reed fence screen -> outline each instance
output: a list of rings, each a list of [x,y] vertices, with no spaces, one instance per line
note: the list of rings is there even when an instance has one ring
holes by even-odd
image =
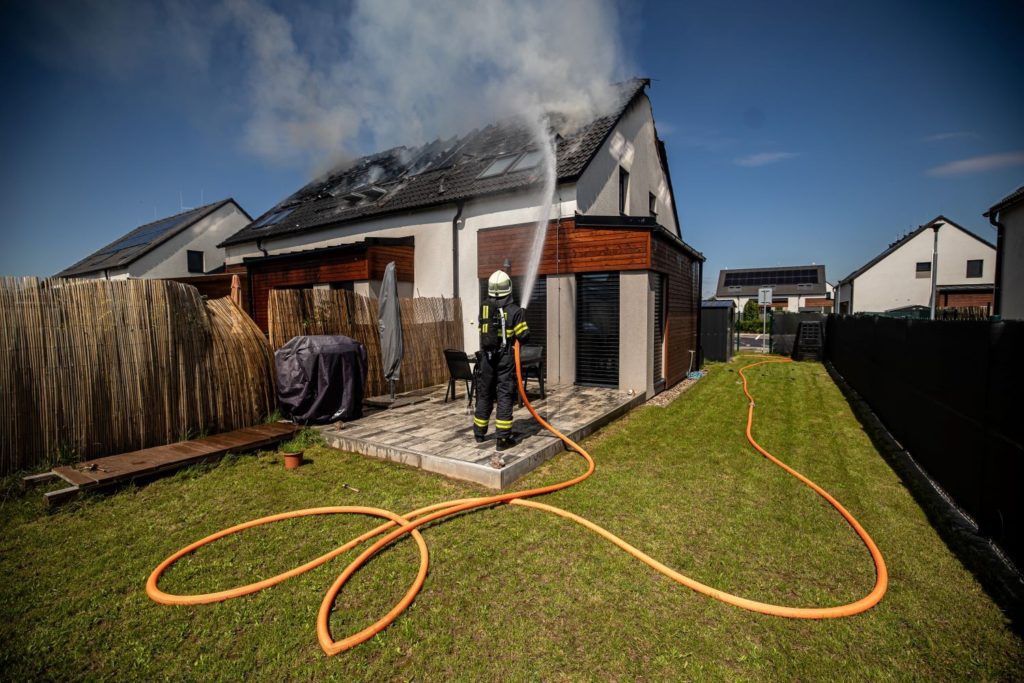
[[[0,277],[0,434],[0,473],[41,468],[68,461],[129,451],[257,424],[273,411],[276,402],[272,352],[258,327],[228,299],[205,301],[193,286],[158,280],[94,281]]]
[[[345,290],[307,289],[286,289],[270,291],[268,314],[270,344],[276,350],[297,335],[345,335],[365,345],[368,353],[368,383],[365,396],[383,395],[389,390],[383,377],[378,322],[378,299],[361,296]],[[449,375],[443,349],[464,349],[461,303],[460,299],[420,297],[400,299],[404,351],[397,391],[408,391],[448,382]]]

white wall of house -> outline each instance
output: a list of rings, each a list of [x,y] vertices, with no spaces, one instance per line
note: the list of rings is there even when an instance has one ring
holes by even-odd
[[[915,268],[918,262],[932,262],[934,230],[928,228],[918,234],[860,275],[853,282],[851,312],[882,312],[914,305],[929,306],[931,302],[931,276],[929,271],[919,278]],[[995,249],[956,227],[943,223],[939,227],[937,285],[994,284]],[[983,259],[982,277],[967,278],[967,260]],[[842,293],[842,301],[849,301],[846,289]]]
[[[139,258],[126,267],[97,272],[74,277],[81,279],[171,278],[201,274],[188,272],[187,251],[202,251],[204,255],[204,272],[220,267],[225,261],[225,250],[216,246],[246,226],[251,219],[233,203],[228,203]]]
[[[999,220],[1004,225],[1003,238],[1003,252],[1000,277],[1000,316],[1005,319],[1024,319],[1024,202],[1019,202],[1008,210],[999,214]]]
[[[581,214],[619,216],[619,166],[630,172],[625,215],[640,217],[649,215],[649,196],[654,193],[658,222],[681,237],[672,208],[672,195],[658,156],[654,120],[650,102],[647,97],[640,97],[629,107],[578,181],[577,199]]]

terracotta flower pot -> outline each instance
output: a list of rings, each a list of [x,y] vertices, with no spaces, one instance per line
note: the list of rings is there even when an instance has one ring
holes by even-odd
[[[290,470],[297,468],[303,464],[303,459],[304,451],[299,451],[297,452],[283,453],[285,468]]]

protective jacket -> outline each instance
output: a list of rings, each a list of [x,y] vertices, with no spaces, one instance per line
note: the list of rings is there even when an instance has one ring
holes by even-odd
[[[529,329],[525,319],[525,312],[508,297],[500,299],[488,298],[482,303],[479,320],[481,349],[476,393],[477,397],[474,419],[474,434],[481,438],[486,435],[493,406],[497,401],[496,436],[500,439],[511,439],[512,417],[516,388],[516,383],[513,346],[516,340],[525,344],[529,338]]]

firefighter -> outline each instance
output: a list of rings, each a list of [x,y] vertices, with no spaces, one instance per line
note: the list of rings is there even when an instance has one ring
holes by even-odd
[[[480,355],[476,405],[473,430],[477,442],[484,442],[487,431],[491,412],[496,397],[497,402],[496,425],[497,450],[502,451],[515,445],[511,432],[513,407],[517,380],[515,371],[514,344],[516,340],[524,344],[530,336],[523,309],[513,303],[511,278],[504,272],[498,269],[488,279],[488,296],[482,304],[479,318],[481,351]]]

